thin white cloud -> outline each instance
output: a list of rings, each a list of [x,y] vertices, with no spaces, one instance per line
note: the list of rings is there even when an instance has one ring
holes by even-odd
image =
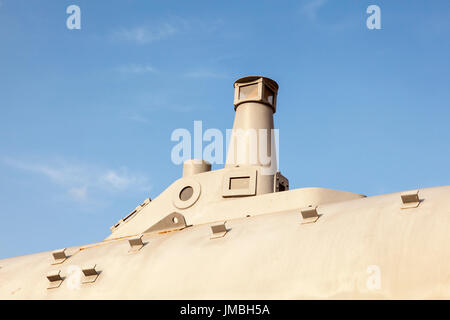
[[[185,77],[194,78],[226,78],[228,77],[224,74],[212,71],[204,70],[196,70],[198,71],[193,71],[185,73],[184,75]]]
[[[156,41],[162,40],[172,36],[179,32],[178,27],[171,23],[166,22],[161,24],[152,26],[142,26],[131,28],[124,28],[120,30],[113,33],[112,38],[119,41],[123,41],[132,42],[143,45],[152,43]]]
[[[142,73],[152,73],[156,72],[156,71],[152,66],[148,65],[128,64],[130,65],[124,65],[117,68],[116,67],[117,71],[124,73],[133,73],[137,74]]]
[[[15,168],[43,175],[50,179],[53,182],[59,184],[75,184],[83,182],[86,178],[85,173],[83,168],[66,163],[59,163],[55,165],[42,164],[33,162],[28,162],[17,159],[4,158],[3,162],[8,165]]]
[[[112,188],[116,190],[124,190],[129,188],[133,185],[142,185],[145,181],[137,176],[130,174],[126,168],[123,168],[119,171],[113,170],[109,170],[100,177],[100,181],[104,184],[109,188]]]
[[[137,114],[133,114],[129,116],[128,115],[127,119],[132,121],[137,122],[144,124],[146,124],[150,123],[149,119],[141,115]]]
[[[68,190],[68,194],[74,199],[79,201],[83,201],[87,200],[87,187],[85,186],[77,188],[72,188]]]
[[[327,0],[308,0],[301,6],[300,11],[300,12],[310,20],[316,20],[318,12],[322,7],[326,4]]]
[[[146,89],[134,92],[127,104],[133,106],[133,109],[127,108],[122,115],[123,118],[131,121],[143,123],[151,123],[154,117],[152,112],[169,112],[173,111],[180,112],[189,112],[195,109],[197,105],[193,105],[186,102],[180,103],[173,97],[173,93],[169,90],[162,90],[156,87],[151,90]],[[172,77],[181,76],[175,74]]]
[[[29,162],[16,159],[4,158],[3,163],[11,167],[28,172],[42,175],[57,185],[61,186],[72,199],[81,202],[83,202],[90,199],[90,192],[97,194],[107,192],[107,193],[130,190],[149,191],[150,187],[148,183],[148,179],[142,175],[130,173],[128,168],[124,167],[117,169],[109,169],[72,163],[67,161],[47,161],[50,163],[43,163]]]
[[[206,19],[187,19],[176,16],[171,16],[164,19],[164,21],[156,21],[151,24],[147,23],[138,24],[133,27],[122,27],[121,29],[117,29],[110,34],[110,38],[114,41],[135,43],[141,45],[147,45],[173,37],[177,35],[184,35],[194,37],[198,37],[200,34],[205,35],[214,35],[216,38],[224,29],[224,21],[221,19],[216,19],[210,20]]]

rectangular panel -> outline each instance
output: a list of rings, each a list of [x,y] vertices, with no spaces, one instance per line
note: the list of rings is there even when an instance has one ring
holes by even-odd
[[[223,179],[222,196],[225,197],[251,196],[256,195],[256,190],[257,170],[253,168],[240,169],[236,168],[228,171],[224,173]]]
[[[250,177],[248,176],[246,177],[231,177],[230,180],[229,188],[230,190],[235,189],[248,189],[249,187],[250,181]]]

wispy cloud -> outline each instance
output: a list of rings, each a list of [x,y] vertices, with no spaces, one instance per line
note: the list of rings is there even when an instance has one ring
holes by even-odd
[[[131,115],[127,117],[127,119],[132,121],[141,123],[146,124],[150,123],[149,119],[139,114],[138,114],[134,113],[136,114],[131,114]]]
[[[72,188],[68,190],[68,194],[74,199],[79,201],[83,201],[87,200],[87,187],[85,186],[77,188]]]
[[[119,171],[113,170],[109,170],[99,176],[100,178],[100,182],[107,188],[112,188],[116,190],[124,190],[129,188],[134,185],[141,185],[144,181],[140,177],[130,174],[126,168],[123,168]]]
[[[148,180],[145,176],[131,173],[128,168],[124,167],[117,169],[112,169],[104,168],[65,161],[49,161],[46,163],[26,162],[18,159],[4,158],[2,162],[11,167],[28,172],[38,174],[44,176],[55,184],[62,187],[70,198],[77,201],[82,202],[86,201],[90,199],[90,193],[98,194],[100,192],[112,192],[131,190],[144,190],[148,191],[150,188]]]
[[[127,120],[143,123],[151,123],[154,116],[154,112],[170,112],[174,111],[179,112],[190,112],[196,108],[196,105],[188,103],[183,98],[181,103],[179,97],[174,97],[173,92],[173,88],[170,90],[161,89],[161,87],[154,87],[153,90],[136,90],[130,98],[128,105],[133,106],[122,110],[122,117]],[[175,78],[178,75],[174,75]]]
[[[128,64],[130,65],[125,65],[117,67],[116,70],[123,73],[133,73],[137,74],[142,73],[152,73],[156,72],[155,68],[152,67],[152,66],[144,64],[143,65],[135,64]]]
[[[123,28],[117,31],[112,34],[113,39],[120,41],[124,41],[133,42],[142,45],[153,43],[153,42],[165,39],[174,35],[179,32],[179,28],[172,23],[165,22],[158,25],[148,26],[142,26],[130,28]]]
[[[308,0],[301,6],[300,11],[300,12],[310,20],[316,20],[318,12],[322,7],[326,4],[327,0]]]
[[[186,77],[193,78],[227,78],[227,76],[225,74],[217,72],[206,70],[198,70],[194,71],[187,72],[183,75]]]
[[[185,35],[189,37],[197,37],[201,35],[213,35],[216,37],[222,33],[225,28],[223,26],[225,22],[221,19],[187,19],[176,16],[172,16],[159,21],[154,22],[151,24],[147,23],[137,24],[131,27],[122,27],[111,32],[110,38],[114,41],[135,43],[141,45],[146,45],[150,44],[180,35]]]

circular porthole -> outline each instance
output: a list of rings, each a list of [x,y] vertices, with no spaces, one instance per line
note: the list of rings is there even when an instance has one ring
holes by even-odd
[[[195,204],[200,196],[201,188],[199,183],[193,179],[185,178],[178,181],[175,187],[175,191],[173,195],[173,203],[177,208],[181,209],[185,209],[190,207]]]
[[[180,200],[185,201],[189,200],[192,197],[194,189],[190,186],[186,186],[188,187],[183,188],[180,193],[179,196]]]

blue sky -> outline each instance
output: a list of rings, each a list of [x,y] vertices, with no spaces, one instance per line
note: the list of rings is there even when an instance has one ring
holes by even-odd
[[[193,120],[203,120],[203,128],[231,129],[234,114],[232,84],[238,77],[256,74],[274,78],[280,86],[275,124],[280,130],[280,170],[289,178],[291,188],[318,186],[373,195],[450,184],[449,154],[450,85],[450,1],[311,0],[297,1],[48,1],[0,0],[0,219],[0,258],[95,242],[109,236],[109,227],[149,196],[154,198],[181,175],[182,168],[171,163],[171,133],[177,128],[193,129]],[[366,9],[372,3],[381,7],[382,30],[368,30]],[[68,30],[66,9],[71,3],[81,7],[81,30]]]

